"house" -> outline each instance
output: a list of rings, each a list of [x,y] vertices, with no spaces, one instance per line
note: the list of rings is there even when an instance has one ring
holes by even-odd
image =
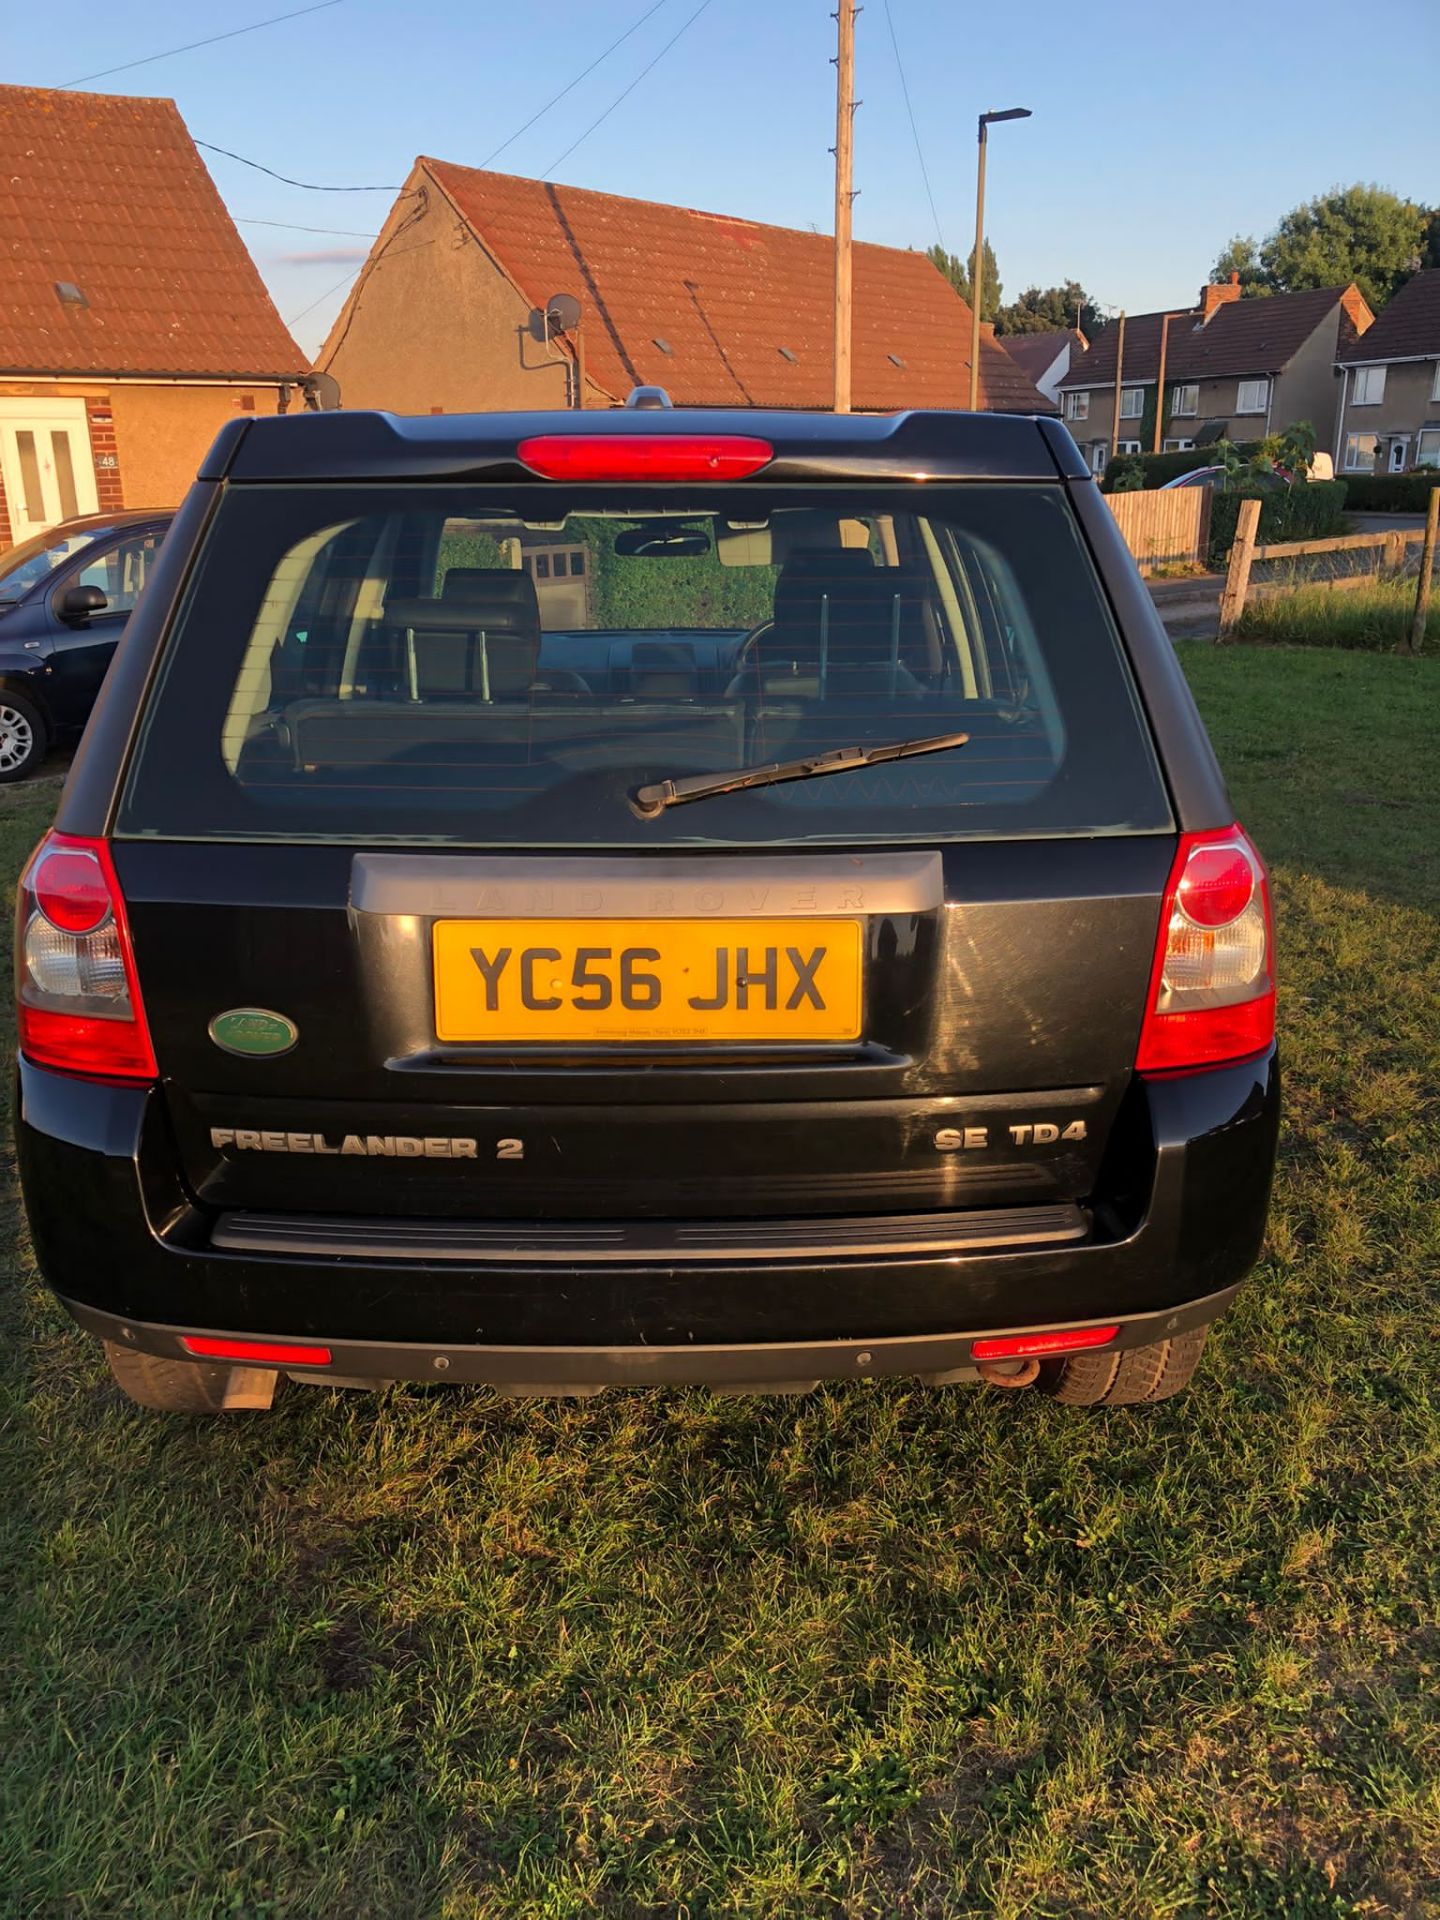
[[[1416,273],[1389,302],[1369,329],[1340,355],[1342,398],[1335,447],[1336,472],[1400,472],[1413,467],[1440,467],[1440,268]]]
[[[0,316],[0,548],[80,513],[178,504],[220,425],[241,412],[274,412],[308,365],[281,320],[175,106],[171,101],[0,86],[0,241],[6,273]]]
[[[833,241],[825,235],[463,167],[422,156],[412,172],[316,362],[339,381],[344,404],[414,413],[614,406],[637,385],[661,385],[677,404],[826,409],[833,401]],[[854,247],[852,392],[857,412],[968,404],[971,311],[924,254],[861,243]],[[981,339],[980,392],[989,409],[1030,412],[1054,410],[997,343]]]
[[[1025,375],[1046,398],[1058,407],[1060,383],[1087,350],[1088,342],[1084,334],[1076,329],[1004,335],[1000,343]]]
[[[1127,319],[1120,375],[1121,403],[1117,452],[1142,452],[1154,448],[1157,393],[1163,350],[1164,408],[1160,438],[1163,449],[1185,450],[1225,440],[1247,442],[1305,421],[1315,429],[1317,445],[1328,449],[1337,421],[1339,380],[1334,363],[1370,326],[1374,315],[1354,285],[1243,299],[1237,276],[1231,282],[1204,287],[1195,309],[1137,315]],[[1096,471],[1101,471],[1110,454],[1119,343],[1119,325],[1110,325],[1093,340],[1083,362],[1061,381],[1064,418]]]

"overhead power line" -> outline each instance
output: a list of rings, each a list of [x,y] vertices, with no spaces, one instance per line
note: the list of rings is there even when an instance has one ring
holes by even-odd
[[[322,185],[297,180],[282,174],[266,166],[217,145],[197,139],[195,145],[207,151],[218,153],[291,186],[312,191],[343,193],[356,192],[382,192],[396,194],[407,190],[386,185],[364,186],[340,185]]]
[[[549,100],[521,126],[479,163],[482,168],[488,166],[571,92],[669,1],[655,0],[644,13],[573,79]]]
[[[319,235],[373,239],[374,235],[364,230],[340,229],[331,229],[315,226],[284,222],[257,217],[234,216],[237,224],[249,224]]]
[[[934,222],[938,242],[944,251],[944,238],[925,160],[891,12],[890,0],[885,0],[885,13],[893,51],[921,174]]]
[[[622,103],[708,8],[713,0],[702,0],[700,4],[652,59],[594,122],[581,133],[547,168],[542,178],[547,179]]]
[[[315,0],[314,4],[277,16],[272,17],[99,71],[61,84],[59,91],[82,86],[93,81],[205,47],[342,4],[344,0]]]

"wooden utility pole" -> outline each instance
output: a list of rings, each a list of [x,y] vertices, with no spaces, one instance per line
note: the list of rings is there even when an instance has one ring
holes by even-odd
[[[1117,351],[1110,456],[1113,460],[1117,456],[1120,431],[1126,316],[1123,309],[1118,317]]]
[[[854,78],[854,32],[856,7],[853,0],[837,0],[836,18],[838,27],[835,167],[834,280],[834,411],[847,414],[851,409],[852,278],[852,245]]]
[[[1415,607],[1407,645],[1401,649],[1417,655],[1422,649],[1430,600],[1437,541],[1437,531],[1440,527],[1440,484],[1430,488]]]
[[[1162,316],[1162,325],[1157,378],[1157,399],[1152,451],[1157,454],[1162,451],[1163,422],[1165,409],[1164,396],[1167,362],[1168,330],[1173,314],[1167,313]]]

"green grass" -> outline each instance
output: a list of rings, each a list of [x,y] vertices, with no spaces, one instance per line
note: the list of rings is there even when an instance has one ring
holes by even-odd
[[[1264,644],[1369,651],[1392,651],[1409,637],[1416,597],[1416,580],[1400,578],[1336,590],[1324,584],[1299,584],[1281,594],[1250,599],[1233,632],[1235,638]],[[1440,629],[1440,610],[1436,610],[1429,623],[1428,645],[1435,650]]]
[[[12,1197],[0,1391],[0,1911],[8,1916],[624,1916],[1077,1916],[1134,1919],[1440,1915],[1440,1008],[1433,752],[1440,674],[1434,662],[1194,647],[1185,656],[1247,819],[1275,865],[1283,947],[1286,1125],[1269,1253],[1214,1339],[1196,1392],[1155,1409],[1087,1416],[1023,1395],[854,1383],[793,1402],[616,1393],[585,1404],[509,1403],[480,1392],[288,1393],[273,1416],[172,1423],[130,1408],[36,1281]],[[0,810],[0,855],[12,873],[45,808],[25,798]]]

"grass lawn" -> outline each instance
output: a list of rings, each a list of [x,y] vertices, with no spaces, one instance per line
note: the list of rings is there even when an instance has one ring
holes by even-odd
[[[177,1423],[131,1409],[36,1281],[12,1195],[0,1386],[0,1916],[157,1916],[877,1916],[1312,1917],[1440,1915],[1440,819],[1435,798],[1440,662],[1200,646],[1183,651],[1238,798],[1277,873],[1288,1115],[1269,1256],[1214,1339],[1196,1392],[1154,1410],[1087,1415],[1021,1395],[855,1383],[793,1402],[616,1393],[588,1403],[508,1403],[479,1392],[289,1393],[273,1416]],[[53,794],[0,805],[0,860],[9,882]]]

